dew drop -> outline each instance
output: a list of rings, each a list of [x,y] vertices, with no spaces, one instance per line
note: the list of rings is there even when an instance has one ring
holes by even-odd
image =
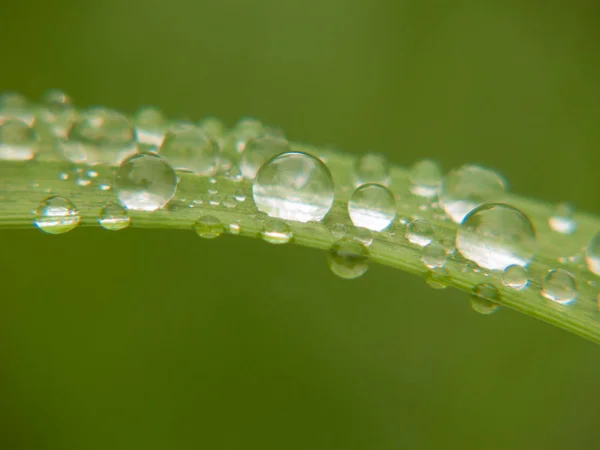
[[[442,172],[439,163],[432,160],[426,159],[416,162],[410,169],[409,174],[410,190],[413,194],[421,197],[430,198],[435,197],[439,191],[442,179]]]
[[[475,286],[473,289],[471,297],[471,306],[473,310],[481,314],[486,315],[492,314],[498,310],[499,306],[497,302],[500,296],[498,289],[494,285],[487,283],[482,283]]]
[[[434,231],[432,226],[427,220],[423,219],[416,219],[409,223],[406,231],[405,236],[409,241],[411,243],[423,247],[431,243],[434,237]]]
[[[358,227],[353,229],[350,237],[355,240],[359,242],[366,247],[368,247],[372,244],[374,239],[372,231],[367,228]]]
[[[24,122],[20,120],[5,120],[0,126],[0,160],[23,161],[33,159],[38,148],[39,139],[37,133],[29,126]]]
[[[332,236],[337,239],[341,239],[345,237],[347,233],[347,228],[345,224],[341,223],[337,223],[332,226],[331,231]]]
[[[101,209],[99,213],[98,222],[104,229],[111,231],[116,231],[124,229],[130,226],[131,220],[125,208],[117,203],[113,202],[107,202]]]
[[[0,97],[0,125],[8,120],[19,120],[26,123],[29,127],[33,125],[35,118],[33,111],[30,107],[28,100],[21,94],[14,92],[4,92]]]
[[[235,125],[233,132],[235,138],[234,146],[237,152],[241,153],[245,151],[247,142],[252,139],[257,138],[265,134],[265,129],[261,123],[261,122],[255,119],[247,118],[243,118]]]
[[[69,179],[69,174],[65,172],[59,172],[58,177],[61,181],[65,181]]]
[[[229,233],[235,235],[236,235],[240,234],[241,230],[241,226],[240,224],[236,222],[233,222],[229,224],[227,228]]]
[[[600,275],[600,232],[597,232],[592,238],[586,248],[585,255],[586,264],[589,271],[597,275]]]
[[[213,216],[202,216],[193,224],[193,228],[197,235],[203,238],[207,239],[211,239],[219,237],[225,230],[223,225],[219,219]]]
[[[86,187],[90,185],[91,184],[91,180],[87,179],[89,178],[80,177],[76,179],[76,184],[81,187]]]
[[[505,182],[503,178],[494,171],[477,166],[465,165],[448,173],[442,182],[439,195],[439,200],[447,215],[456,223],[461,223],[465,217],[471,210],[484,203],[498,199],[504,195],[505,189]]]
[[[384,154],[374,153],[366,153],[357,159],[355,165],[355,181],[357,186],[369,183],[375,183],[385,185],[389,184],[389,174],[387,164],[387,159]]]
[[[223,123],[218,119],[214,117],[207,117],[201,121],[198,125],[201,130],[211,139],[215,140],[221,137],[225,131],[225,127]]]
[[[450,277],[446,269],[442,267],[437,267],[430,270],[427,274],[425,279],[426,284],[432,288],[438,290],[446,289],[449,283]]]
[[[504,271],[502,278],[503,284],[511,289],[520,290],[524,289],[529,283],[529,278],[528,274],[527,269],[519,265],[509,265]]]
[[[573,217],[573,205],[566,203],[559,203],[556,207],[552,215],[548,221],[549,225],[552,230],[565,235],[571,234],[576,231],[577,224]]]
[[[352,221],[355,226],[369,229],[375,231],[381,231],[389,227],[396,216],[395,200],[391,192],[385,186],[377,184],[370,183],[359,186],[353,193],[348,203],[348,212]]]
[[[272,217],[300,222],[319,221],[327,214],[333,205],[334,197],[334,188],[331,174],[325,164],[313,156],[299,152],[289,152],[275,157],[265,163],[260,169],[252,188],[253,198],[258,209]]]
[[[236,208],[237,204],[237,202],[232,194],[227,194],[223,199],[222,203],[226,208],[230,208],[231,209]]]
[[[247,143],[241,158],[240,167],[243,177],[250,180],[254,179],[258,171],[265,162],[278,155],[291,151],[288,141],[280,137],[268,136],[263,136],[256,138],[250,139]]]
[[[368,269],[368,262],[369,256],[367,248],[360,243],[354,240],[343,239],[334,243],[327,254],[329,267],[335,275],[345,279],[353,279],[362,276]]]
[[[420,259],[427,267],[431,269],[435,268],[442,267],[446,264],[447,260],[447,256],[445,248],[439,244],[432,242],[423,248]]]
[[[50,234],[61,234],[69,231],[73,229],[79,224],[80,220],[79,211],[71,201],[66,198],[59,196],[51,196],[42,201],[35,210],[35,217],[34,224],[43,231]]]
[[[167,160],[153,153],[140,153],[125,159],[115,173],[114,187],[120,203],[129,210],[144,211],[154,211],[165,206],[175,193],[177,186],[177,176]]]
[[[234,195],[235,200],[240,203],[244,202],[246,200],[246,196],[241,188],[240,188],[238,189],[237,189]]]
[[[503,204],[492,203],[479,206],[469,213],[457,230],[456,241],[456,247],[463,256],[484,268],[492,270],[504,270],[511,265],[526,266],[533,258],[536,248],[536,239],[533,227],[527,216],[516,208]]]
[[[266,222],[260,234],[260,235],[264,241],[274,244],[284,244],[289,242],[293,239],[293,234],[291,229],[289,225],[284,221],[275,219],[271,219]]]
[[[146,106],[139,109],[136,113],[134,119],[134,126],[135,138],[139,143],[154,146],[158,148],[162,145],[166,133],[167,123],[163,113],[157,108],[149,106]]]
[[[159,151],[160,155],[167,159],[175,170],[187,171],[200,175],[210,177],[214,176],[218,170],[219,152],[218,145],[203,132],[200,128],[193,126],[187,126],[169,130],[166,135]]]
[[[564,305],[572,303],[576,299],[577,289],[575,279],[568,271],[561,269],[556,269],[548,272],[542,283],[542,295],[546,298]]]

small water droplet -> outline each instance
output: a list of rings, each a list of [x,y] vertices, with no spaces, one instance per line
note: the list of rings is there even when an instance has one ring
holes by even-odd
[[[246,197],[242,189],[240,188],[241,189],[237,189],[234,195],[235,200],[240,203],[244,202],[246,199]]]
[[[291,152],[279,155],[268,161],[261,167],[252,186],[253,198],[258,209],[272,217],[300,222],[319,221],[327,214],[333,205],[334,197],[333,180],[328,168],[318,159],[310,155],[299,152]]]
[[[211,239],[219,237],[224,231],[224,227],[220,220],[213,216],[202,216],[193,224],[193,228],[197,235],[203,238],[207,239]]]
[[[8,120],[19,120],[26,123],[30,127],[33,125],[35,118],[33,111],[30,107],[28,100],[22,95],[18,93],[9,91],[0,95],[0,125]]]
[[[431,242],[423,248],[420,259],[427,267],[431,269],[439,267],[443,267],[447,261],[447,257],[446,250],[440,245],[434,242]]]
[[[224,198],[222,202],[223,206],[226,206],[224,207],[232,209],[235,208],[237,205],[237,203],[233,195],[229,194],[227,194]]]
[[[573,217],[572,218],[574,209],[572,205],[567,203],[559,203],[556,207],[552,215],[548,221],[549,225],[552,230],[562,234],[571,234],[576,231],[577,224]]]
[[[369,254],[367,248],[360,243],[354,240],[343,239],[334,243],[328,253],[328,264],[333,273],[338,276],[345,279],[353,279],[362,276],[368,269],[368,264]]]
[[[69,174],[64,172],[59,172],[58,177],[60,180],[64,181],[68,180],[69,176]]]
[[[276,219],[272,219],[267,221],[264,225],[263,229],[260,234],[260,235],[264,241],[274,244],[283,244],[287,243],[291,241],[293,237],[292,231],[290,227],[286,222]]]
[[[214,176],[218,170],[219,152],[218,145],[203,132],[200,128],[193,126],[186,126],[169,130],[166,135],[159,151],[160,155],[167,159],[175,170],[187,171],[200,175],[210,177]]]
[[[370,183],[375,183],[385,185],[389,184],[389,174],[387,164],[387,159],[384,154],[374,153],[367,153],[357,158],[355,165],[355,185],[360,185]]]
[[[66,198],[59,196],[51,196],[42,201],[35,210],[35,216],[34,224],[43,231],[50,234],[61,234],[69,231],[73,229],[79,224],[80,220],[79,212],[73,203]]]
[[[240,224],[236,222],[231,222],[233,223],[228,224],[227,231],[231,234],[236,235],[240,234],[241,230],[241,226]]]
[[[476,207],[486,202],[497,200],[503,196],[505,191],[505,182],[503,178],[494,171],[477,166],[465,165],[448,173],[444,179],[440,188],[439,197],[440,204],[450,218],[457,223],[461,223],[467,214]]]
[[[202,120],[198,125],[201,130],[211,139],[216,140],[222,136],[225,131],[225,127],[223,123],[218,119],[214,117],[207,117]]]
[[[177,176],[167,160],[153,153],[140,153],[125,159],[116,171],[114,185],[120,203],[130,210],[143,211],[154,211],[165,206],[175,193],[177,186]]]
[[[245,151],[247,142],[252,139],[257,138],[265,134],[265,129],[261,123],[261,122],[255,119],[247,118],[243,118],[238,122],[234,128],[233,133],[235,141],[234,144],[236,151],[240,153]]]
[[[488,315],[497,311],[499,307],[498,302],[500,295],[498,290],[494,285],[487,283],[482,283],[475,286],[473,289],[471,297],[471,305],[474,311],[484,315]]]
[[[135,132],[135,139],[140,143],[152,146],[159,147],[162,145],[167,129],[167,123],[165,118],[161,111],[157,108],[149,106],[144,106],[137,111],[134,118]]]
[[[383,185],[369,183],[359,186],[353,193],[348,203],[348,213],[354,225],[360,227],[367,228],[374,231],[381,231],[389,227],[396,216],[395,200],[391,192]]]
[[[423,247],[431,243],[434,237],[434,231],[432,226],[427,220],[423,219],[416,219],[409,223],[406,231],[405,236],[409,241],[411,243]]]
[[[469,213],[457,230],[456,241],[456,247],[463,256],[484,268],[492,270],[504,270],[509,266],[514,264],[526,267],[533,257],[536,249],[536,239],[533,227],[527,216],[516,208],[503,204],[491,203],[479,206]]]
[[[575,279],[568,271],[561,269],[556,269],[548,272],[542,283],[542,295],[546,298],[564,305],[572,303],[576,299],[577,289]]]
[[[36,132],[24,122],[20,120],[7,120],[0,124],[0,160],[23,161],[33,159],[38,149],[39,138]]]
[[[427,285],[434,289],[439,290],[446,289],[449,284],[450,277],[447,271],[444,267],[437,267],[430,270],[425,277],[425,281]]]
[[[97,178],[99,174],[98,173],[97,171],[93,170],[89,169],[91,170],[87,170],[86,175],[91,178]]]
[[[332,236],[337,239],[341,239],[345,237],[347,233],[347,228],[345,224],[341,223],[337,223],[332,226],[331,231]]]
[[[288,141],[282,138],[273,136],[262,136],[256,138],[250,139],[247,143],[241,158],[240,167],[243,177],[250,180],[254,179],[258,171],[265,162],[278,155],[291,151]]]
[[[76,111],[69,96],[64,91],[53,89],[45,92],[41,99],[41,106],[37,114],[37,119],[48,127],[54,136],[62,138],[66,138],[69,129],[76,118]]]
[[[111,185],[106,183],[102,183],[98,185],[99,190],[103,191],[107,191],[111,189]]]
[[[585,255],[586,264],[589,271],[597,275],[600,275],[600,232],[597,232],[592,238],[586,248]]]
[[[366,228],[359,227],[353,229],[350,237],[355,240],[359,242],[366,247],[368,247],[372,244],[374,239],[372,231]]]
[[[116,231],[124,229],[130,226],[131,220],[125,208],[117,203],[113,202],[107,202],[101,209],[99,213],[98,222],[105,230]]]
[[[435,197],[439,191],[442,179],[442,172],[439,163],[429,159],[416,162],[412,167],[409,172],[410,191],[415,195],[422,197],[429,198]]]
[[[510,288],[517,290],[521,290],[525,288],[529,283],[529,276],[526,268],[519,265],[509,265],[504,271],[502,279],[504,285]]]
[[[88,180],[90,179],[80,177],[76,179],[76,184],[81,187],[86,187],[90,185],[91,184],[91,180]]]

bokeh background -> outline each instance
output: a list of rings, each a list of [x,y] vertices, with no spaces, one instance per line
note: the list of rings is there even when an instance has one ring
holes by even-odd
[[[81,228],[62,236],[48,236],[33,230],[1,232],[3,294],[0,298],[0,449],[275,449],[279,450],[496,449],[595,449],[600,441],[600,347],[530,318],[505,310],[487,318],[471,312],[464,292],[431,290],[420,278],[377,266],[359,280],[343,281],[329,272],[322,252],[291,246],[278,247],[230,236],[207,242],[188,232],[131,229],[116,233]],[[159,106],[172,118],[217,116],[229,124],[246,115],[283,127],[289,139],[339,147],[350,152],[381,151],[401,165],[426,157],[438,158],[446,169],[472,161],[503,171],[515,191],[552,202],[571,201],[577,209],[600,213],[600,57],[600,4],[595,0],[433,1],[379,0],[252,0],[105,0],[101,2],[42,1],[4,3],[1,8],[0,90],[15,89],[35,100],[46,88],[64,88],[80,106],[103,105],[131,113],[144,104]]]

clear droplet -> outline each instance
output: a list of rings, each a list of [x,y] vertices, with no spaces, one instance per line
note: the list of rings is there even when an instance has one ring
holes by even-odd
[[[200,128],[193,126],[187,126],[169,130],[166,135],[159,151],[160,155],[167,159],[175,170],[187,171],[200,175],[210,177],[214,176],[217,172],[219,157],[219,150],[218,145],[203,132]]]
[[[25,123],[19,120],[5,120],[0,126],[0,160],[23,161],[33,159],[38,149],[38,145],[39,141],[37,133]]]
[[[256,138],[250,139],[246,144],[241,158],[240,167],[243,177],[250,180],[254,179],[258,171],[265,162],[278,155],[290,152],[291,149],[287,140],[278,137],[270,136],[264,136]]]
[[[69,231],[73,229],[79,224],[80,220],[79,211],[71,201],[66,198],[59,196],[51,196],[42,201],[35,210],[35,217],[34,224],[43,231],[50,234],[61,234]]]
[[[564,305],[572,303],[576,299],[577,291],[576,283],[574,278],[568,271],[561,269],[556,269],[548,272],[542,283],[542,295],[546,298]]]
[[[442,172],[439,163],[432,160],[426,159],[416,162],[411,168],[409,174],[410,190],[413,194],[421,197],[430,198],[434,197],[438,194],[442,180]]]
[[[91,180],[87,178],[82,177],[78,177],[76,180],[76,184],[81,187],[86,187],[90,185],[91,184]]]
[[[124,229],[130,226],[131,220],[125,208],[117,203],[113,202],[107,202],[101,209],[99,213],[98,222],[104,229],[111,231],[116,231]]]
[[[71,98],[62,90],[52,89],[45,92],[41,99],[41,106],[38,111],[37,115],[37,119],[48,127],[53,135],[65,139],[69,130],[76,118],[76,111],[73,106]]]
[[[331,231],[332,236],[337,239],[341,239],[345,237],[347,233],[347,228],[345,224],[341,223],[337,223],[332,226]]]
[[[427,220],[423,219],[416,219],[409,223],[406,231],[405,236],[409,241],[411,243],[423,247],[431,243],[434,237],[434,231],[432,226]]]
[[[219,219],[213,216],[202,216],[193,224],[193,228],[197,235],[206,239],[211,239],[219,237],[225,230],[223,225]]]
[[[325,164],[313,156],[299,152],[291,152],[276,156],[264,164],[259,171],[252,187],[253,197],[257,208],[261,211],[272,217],[300,222],[319,221],[327,214],[333,205],[334,197],[334,188],[331,174]]]
[[[517,290],[521,290],[525,288],[529,283],[529,277],[528,272],[526,268],[519,265],[509,265],[504,271],[502,279],[504,285],[510,288]]]
[[[367,228],[358,227],[353,229],[350,237],[355,240],[359,242],[366,247],[368,247],[374,242],[373,232]]]
[[[442,182],[439,195],[439,200],[447,215],[456,223],[461,223],[469,212],[478,206],[486,202],[497,200],[503,196],[505,191],[505,182],[503,178],[494,171],[477,166],[465,165],[448,173]]]
[[[214,117],[207,117],[202,120],[198,125],[199,127],[210,139],[215,140],[219,139],[225,132],[225,125],[218,119]]]
[[[143,211],[154,211],[165,206],[175,193],[177,186],[177,176],[167,160],[153,153],[140,153],[125,159],[115,173],[114,187],[120,203],[130,210]]]
[[[552,230],[562,234],[572,234],[577,229],[577,224],[573,217],[573,211],[574,209],[572,205],[567,203],[559,203],[556,207],[552,215],[548,221],[549,225]]]
[[[434,242],[431,242],[422,249],[420,260],[430,269],[442,267],[446,264],[447,260],[447,256],[446,251],[444,247]]]
[[[271,219],[266,222],[260,235],[264,241],[274,244],[283,244],[287,243],[291,241],[293,237],[292,231],[290,227],[286,222],[279,220],[275,219]]]
[[[246,200],[246,196],[244,192],[240,187],[239,189],[237,189],[234,195],[235,200],[240,203],[244,202]]]
[[[90,165],[102,164],[117,165],[126,158],[137,152],[137,145],[134,139],[133,129],[127,117],[118,112],[102,108],[93,108],[81,114],[73,124],[68,133],[68,141],[62,143],[63,153],[66,158],[75,163],[84,163]]]
[[[328,264],[333,273],[338,276],[345,279],[353,279],[362,276],[368,269],[368,262],[369,256],[367,248],[360,243],[354,240],[343,239],[334,243],[328,253]]]
[[[384,154],[374,153],[367,153],[357,158],[355,165],[355,183],[357,186],[369,183],[375,183],[385,185],[389,184],[389,173],[387,165],[387,159]]]
[[[533,227],[528,217],[517,209],[505,204],[491,203],[482,205],[473,210],[467,215],[457,231],[456,240],[456,247],[463,256],[484,268],[492,270],[504,270],[511,265],[526,266],[532,259],[536,250],[536,239]]]
[[[33,110],[30,106],[28,100],[22,95],[18,93],[9,91],[0,95],[0,124],[1,124],[9,120],[19,120],[26,123],[30,128],[34,124],[35,116]]]
[[[240,224],[236,222],[233,222],[228,225],[228,232],[231,234],[236,235],[240,234],[241,230],[241,226]]]
[[[242,118],[236,125],[233,130],[234,140],[234,146],[237,152],[241,153],[245,151],[247,142],[251,140],[259,137],[265,134],[265,129],[261,122],[255,119],[247,118]]]
[[[348,203],[348,210],[350,218],[355,226],[369,229],[375,231],[381,231],[389,227],[396,216],[395,200],[391,192],[385,186],[377,184],[364,184],[357,188],[353,193]]]
[[[471,296],[471,305],[473,310],[481,314],[488,315],[497,311],[499,307],[498,302],[500,295],[498,290],[494,285],[487,283],[482,283],[474,287]]]
[[[157,108],[149,106],[146,106],[139,109],[136,113],[134,118],[135,132],[135,139],[140,143],[157,147],[158,148],[162,145],[167,129],[167,122],[162,112]]]
[[[597,275],[600,275],[600,232],[597,232],[592,238],[586,248],[585,255],[586,264],[589,271]]]
[[[432,288],[438,290],[446,289],[449,285],[450,277],[447,271],[444,267],[435,267],[428,272],[425,278],[426,283]]]

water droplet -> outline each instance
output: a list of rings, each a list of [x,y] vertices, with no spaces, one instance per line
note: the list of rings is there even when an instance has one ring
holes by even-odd
[[[169,130],[165,137],[159,152],[161,156],[165,157],[171,164],[174,169],[178,170],[191,172],[200,175],[210,177],[214,176],[217,172],[219,157],[219,150],[218,145],[203,132],[200,128],[193,126],[187,126]]]
[[[368,247],[372,244],[374,239],[372,231],[366,228],[353,228],[351,235],[351,238],[361,243],[366,247]]]
[[[562,234],[571,234],[576,231],[577,224],[573,218],[573,205],[566,203],[561,203],[556,206],[552,216],[551,216],[548,221],[550,228],[555,231]]]
[[[274,157],[281,154],[290,152],[291,150],[288,141],[282,138],[271,136],[262,136],[248,141],[241,158],[240,167],[243,177],[250,180],[254,179],[258,171],[265,162]]]
[[[223,206],[226,206],[224,207],[232,209],[235,208],[237,205],[237,203],[233,195],[229,194],[227,194],[224,198],[222,202]]]
[[[212,239],[220,236],[224,231],[224,227],[220,220],[213,216],[202,216],[193,224],[193,228],[197,235],[203,238],[208,239]]]
[[[431,269],[439,267],[442,267],[446,264],[447,258],[446,250],[440,245],[434,242],[431,242],[423,248],[420,259],[427,267]]]
[[[597,275],[600,275],[600,232],[597,232],[592,238],[586,248],[585,255],[586,264],[589,271]]]
[[[370,183],[358,187],[353,193],[348,203],[348,210],[350,218],[355,226],[360,227],[367,228],[374,231],[381,231],[387,228],[392,222],[396,216],[395,200],[391,192],[385,186]]]
[[[78,179],[77,177],[76,183],[78,186],[83,187],[89,186],[91,184],[91,180],[90,180],[86,178],[79,177]]]
[[[484,268],[492,270],[504,270],[509,266],[514,264],[526,267],[533,257],[536,249],[536,239],[534,229],[528,217],[516,208],[503,204],[491,203],[482,205],[473,210],[467,215],[457,231],[456,240],[456,247],[463,256]]]
[[[201,121],[198,125],[201,130],[211,139],[216,140],[222,136],[225,131],[225,127],[223,123],[218,119],[214,117],[207,117]]]
[[[91,169],[86,171],[86,175],[91,178],[97,178],[99,174],[98,173],[97,171]]]
[[[241,188],[237,189],[234,195],[234,197],[236,201],[241,203],[245,201],[246,200],[246,196]]]
[[[117,203],[111,202],[107,202],[102,208],[99,213],[98,222],[105,230],[116,231],[121,230],[130,226],[131,220],[125,208]]]
[[[249,140],[257,138],[265,134],[265,129],[261,123],[261,122],[255,119],[247,118],[243,118],[234,126],[233,134],[235,138],[234,146],[237,152],[244,152],[246,148],[246,145]]]
[[[240,224],[236,222],[233,222],[228,225],[228,232],[231,234],[236,235],[240,234],[241,230],[241,228]]]
[[[68,141],[62,143],[63,154],[69,160],[75,163],[84,163],[90,165],[102,164],[117,165],[126,158],[137,152],[137,145],[133,133],[133,129],[127,117],[118,112],[102,108],[93,108],[81,114],[73,124],[68,133]]]
[[[439,163],[432,160],[427,159],[417,162],[412,166],[409,172],[410,191],[415,195],[428,198],[435,197],[439,191],[442,179],[442,172]]]
[[[286,222],[277,219],[267,220],[260,235],[264,241],[274,244],[283,244],[287,243],[291,241],[293,237],[292,231],[290,227]]]
[[[389,174],[387,164],[387,159],[384,154],[372,153],[367,153],[357,158],[355,165],[355,177],[356,185],[360,185],[368,183],[376,183],[386,185],[389,183]]]
[[[556,269],[548,272],[542,283],[542,295],[546,298],[561,304],[565,305],[573,302],[576,298],[577,290],[575,279],[568,271],[561,269]]]
[[[59,171],[58,178],[63,181],[68,180],[69,176],[69,174],[64,172],[60,172]]]
[[[505,182],[501,176],[494,171],[477,166],[465,165],[448,173],[444,179],[440,188],[439,200],[447,215],[456,223],[461,223],[465,217],[471,210],[484,203],[498,199],[504,195],[505,189]]]
[[[98,185],[99,190],[103,191],[107,191],[111,189],[111,188],[110,184],[104,183],[102,183]]]
[[[529,281],[527,269],[519,265],[509,265],[504,271],[502,279],[504,285],[510,288],[517,290],[521,290],[528,286]]]
[[[442,267],[437,267],[430,270],[427,274],[425,278],[426,283],[432,288],[437,290],[446,289],[449,284],[450,277],[446,269]]]
[[[487,283],[482,283],[475,286],[473,289],[471,297],[471,305],[473,310],[481,314],[488,315],[497,311],[499,307],[498,302],[500,295],[498,290],[494,285]]]
[[[19,120],[26,123],[30,127],[33,125],[35,118],[33,111],[30,107],[28,100],[21,94],[14,92],[4,92],[0,97],[0,125],[8,120]]]
[[[162,145],[165,135],[167,127],[166,119],[162,113],[158,108],[146,106],[139,109],[136,113],[134,118],[135,130],[135,139],[140,143],[157,147],[157,148]]]
[[[423,219],[416,219],[409,223],[406,230],[405,237],[413,244],[423,247],[431,243],[434,237],[434,231],[432,226],[427,220]]]
[[[318,159],[310,155],[299,152],[291,152],[276,156],[264,164],[259,171],[252,187],[254,201],[258,209],[272,217],[300,222],[319,221],[327,214],[333,205],[334,197],[333,180],[328,168]]]
[[[33,159],[38,148],[38,144],[39,140],[36,132],[24,122],[17,120],[5,120],[0,126],[0,160],[24,161]]]
[[[345,224],[341,223],[337,223],[332,226],[331,231],[332,236],[337,239],[341,239],[345,237],[347,233],[347,228]]]
[[[79,224],[80,220],[79,212],[73,203],[69,200],[60,196],[51,196],[42,201],[35,210],[35,216],[34,224],[43,231],[50,234],[59,234],[67,232],[73,229]]]
[[[369,256],[367,248],[360,243],[354,240],[343,239],[334,243],[328,253],[328,263],[330,268],[334,274],[342,278],[348,279],[352,279],[362,276],[368,269],[368,260]]]
[[[177,186],[177,176],[167,160],[153,153],[141,153],[132,156],[123,161],[115,174],[114,186],[120,203],[130,210],[145,211],[153,211],[163,207],[174,196]]]

